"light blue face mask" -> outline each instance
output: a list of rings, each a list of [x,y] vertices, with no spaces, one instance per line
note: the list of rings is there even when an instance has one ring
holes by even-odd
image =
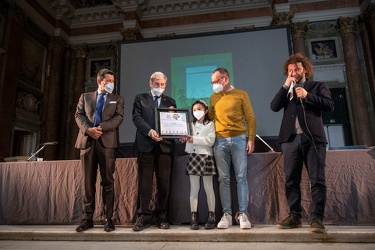
[[[104,88],[106,92],[111,93],[113,92],[114,88],[114,83],[108,83],[104,85]]]
[[[159,96],[160,98],[160,96],[164,91],[164,89],[160,88],[154,88],[152,89],[154,94],[154,95]]]

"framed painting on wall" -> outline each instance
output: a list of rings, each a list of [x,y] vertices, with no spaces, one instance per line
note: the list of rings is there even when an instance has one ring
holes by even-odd
[[[309,40],[309,49],[310,57],[312,61],[321,61],[332,60],[336,60],[340,59],[340,54],[338,48],[338,41],[336,37],[332,38],[316,39]]]

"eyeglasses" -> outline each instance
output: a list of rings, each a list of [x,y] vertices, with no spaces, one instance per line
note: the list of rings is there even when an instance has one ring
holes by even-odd
[[[225,76],[226,75],[223,76],[217,80],[216,81],[212,81],[211,84],[218,84],[220,80],[224,78]]]

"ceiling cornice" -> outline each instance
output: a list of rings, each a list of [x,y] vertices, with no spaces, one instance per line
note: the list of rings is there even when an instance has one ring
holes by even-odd
[[[338,9],[324,10],[307,12],[303,12],[295,13],[293,18],[293,22],[300,22],[305,21],[314,22],[330,20],[335,20],[339,18],[340,17],[351,17],[356,16],[360,14],[360,10],[359,6],[354,8],[346,8]]]

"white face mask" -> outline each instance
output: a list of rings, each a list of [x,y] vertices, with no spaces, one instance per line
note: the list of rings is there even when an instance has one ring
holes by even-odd
[[[114,83],[108,83],[104,85],[104,88],[106,92],[111,93],[113,92],[114,88]]]
[[[223,90],[223,85],[221,84],[213,84],[213,91],[216,93],[222,92]]]
[[[205,114],[203,110],[196,110],[198,111],[194,111],[193,114],[196,119],[199,120],[203,117],[204,117]]]
[[[164,89],[160,88],[153,88],[152,90],[154,94],[155,95],[160,97],[160,96],[164,91]]]

